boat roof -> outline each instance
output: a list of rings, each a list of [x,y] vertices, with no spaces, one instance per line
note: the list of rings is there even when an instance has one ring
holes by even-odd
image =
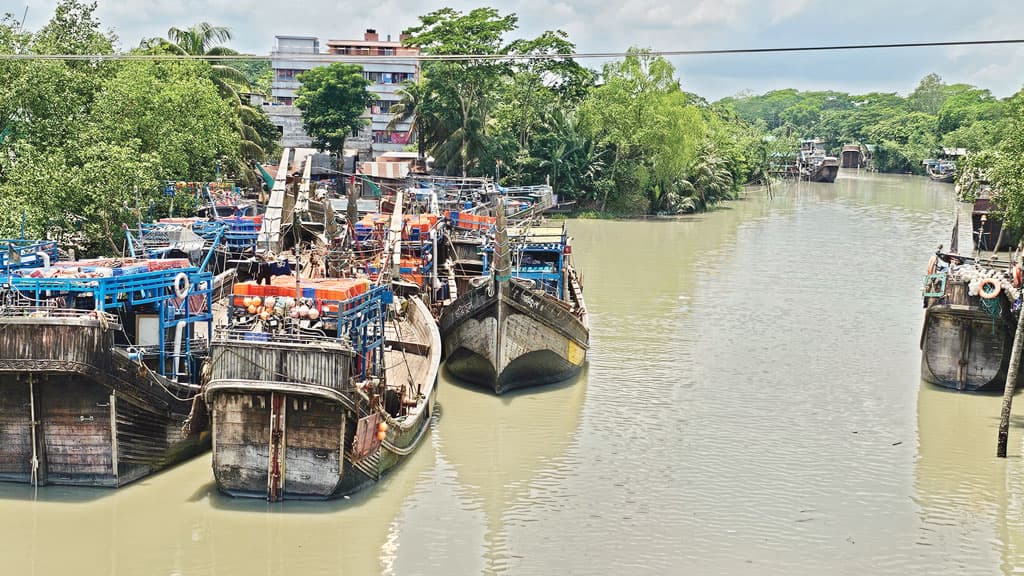
[[[520,228],[509,228],[509,236],[530,243],[560,243],[564,241],[564,228],[560,226],[538,226],[540,227]]]

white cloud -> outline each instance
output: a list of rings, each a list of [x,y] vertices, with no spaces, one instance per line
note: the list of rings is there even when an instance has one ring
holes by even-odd
[[[275,34],[315,35],[323,39],[360,38],[365,28],[375,28],[382,35],[396,37],[405,28],[418,23],[418,16],[448,5],[464,12],[483,5],[492,5],[502,13],[519,14],[519,37],[532,37],[547,29],[564,28],[582,52],[622,51],[633,45],[665,50],[916,41],[1017,37],[1024,26],[1024,14],[1014,2],[996,0],[938,5],[932,0],[859,0],[855,10],[845,10],[833,0],[501,0],[480,4],[466,0],[380,0],[371,4],[349,0],[309,0],[299,3],[274,4],[261,0],[100,0],[97,15],[105,27],[114,27],[123,47],[136,46],[142,37],[162,36],[170,26],[186,27],[201,21],[231,27],[235,37],[230,46],[243,51],[266,54],[272,48]],[[977,83],[1002,96],[1015,92],[1024,80],[1024,58],[1014,47],[820,54],[816,56],[701,57],[675,60],[686,87],[713,99],[747,88],[759,92],[779,86],[780,81],[804,88],[856,91],[866,86],[885,91],[908,91],[925,74],[934,70],[948,80]],[[56,0],[31,4],[27,26],[37,30],[51,16]]]

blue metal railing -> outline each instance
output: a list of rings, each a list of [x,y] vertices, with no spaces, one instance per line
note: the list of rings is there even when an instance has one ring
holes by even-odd
[[[41,252],[46,254],[52,263],[59,259],[57,244],[55,241],[49,241],[18,239],[0,239],[0,273],[19,269],[41,267],[44,263],[44,259],[37,254]]]

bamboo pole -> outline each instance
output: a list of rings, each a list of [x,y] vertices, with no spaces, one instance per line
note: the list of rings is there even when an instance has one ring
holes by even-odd
[[[1024,348],[1024,309],[1018,312],[1018,321],[1011,353],[1010,362],[1004,392],[998,436],[997,457],[1005,458],[1007,450],[1009,419],[1011,412],[1013,398],[1019,370],[1018,369],[1021,359],[1022,348]]]

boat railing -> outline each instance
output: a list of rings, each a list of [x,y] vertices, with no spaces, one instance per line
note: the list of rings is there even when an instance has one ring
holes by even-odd
[[[53,318],[72,319],[81,318],[98,320],[102,323],[116,328],[120,326],[117,316],[102,311],[67,308],[49,305],[45,306],[34,306],[9,305],[0,307],[0,318],[6,319],[15,318]]]
[[[50,263],[58,261],[59,256],[57,242],[48,240],[14,239],[0,239],[0,272],[24,268],[30,268],[44,266],[48,258]],[[39,255],[44,253],[45,257]]]
[[[345,347],[352,349],[350,344],[345,338],[341,339],[312,330],[299,332],[271,332],[256,330],[247,330],[220,326],[215,331],[215,342],[248,342],[305,345],[321,345],[327,347],[335,347],[340,344]]]
[[[128,253],[135,258],[164,258],[171,250],[178,250],[187,254],[199,256],[191,263],[204,271],[213,254],[218,248],[229,231],[229,225],[220,221],[209,221],[195,220],[186,222],[166,222],[144,223],[137,229],[126,230]],[[246,239],[246,247],[255,245],[255,239]]]

